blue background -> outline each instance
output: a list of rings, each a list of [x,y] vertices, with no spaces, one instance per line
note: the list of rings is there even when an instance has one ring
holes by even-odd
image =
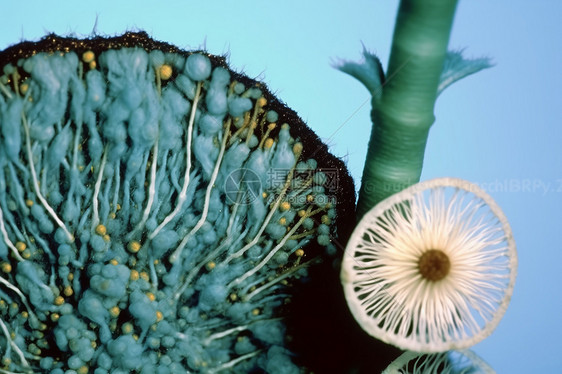
[[[496,331],[473,349],[500,373],[554,372],[559,370],[562,330],[562,248],[560,235],[562,219],[562,83],[561,2],[557,0],[515,1],[460,0],[450,43],[451,48],[464,48],[468,57],[490,56],[497,66],[454,84],[441,95],[435,109],[437,119],[430,133],[422,179],[444,176],[462,177],[478,184],[496,199],[511,222],[519,252],[519,273],[511,305]],[[1,1],[0,50],[23,40],[36,40],[50,31],[64,35],[89,36],[94,29],[101,35],[116,35],[128,30],[145,30],[155,38],[189,50],[203,47],[213,54],[227,54],[232,68],[263,79],[275,93],[301,116],[330,146],[333,153],[345,159],[357,183],[360,179],[370,128],[370,97],[360,83],[331,67],[339,58],[355,60],[360,58],[363,44],[378,55],[385,66],[388,58],[398,1],[285,0],[276,2],[243,0],[231,1],[28,1],[18,3]]]

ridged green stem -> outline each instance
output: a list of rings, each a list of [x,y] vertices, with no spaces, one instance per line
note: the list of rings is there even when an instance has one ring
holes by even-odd
[[[368,210],[387,197],[419,181],[422,169],[425,147],[429,130],[435,118],[433,114],[439,80],[442,70],[457,2],[457,0],[402,0],[399,8],[386,80],[381,95],[374,95],[372,116],[373,126],[363,174],[357,209],[357,218],[360,219]]]

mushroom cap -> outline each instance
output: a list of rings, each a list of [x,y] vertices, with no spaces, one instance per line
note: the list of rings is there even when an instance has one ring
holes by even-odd
[[[438,178],[413,185],[379,203],[365,215],[356,227],[348,243],[342,262],[341,279],[349,308],[360,326],[372,336],[402,349],[428,353],[467,348],[487,337],[495,328],[504,314],[511,297],[516,276],[517,259],[515,243],[507,219],[492,198],[475,184],[456,178]],[[441,256],[431,256],[435,252]]]
[[[495,371],[481,358],[472,351],[468,350],[462,350],[460,351],[450,351],[439,353],[427,354],[410,351],[405,352],[390,364],[381,374],[454,374],[458,373],[489,374],[495,374]]]

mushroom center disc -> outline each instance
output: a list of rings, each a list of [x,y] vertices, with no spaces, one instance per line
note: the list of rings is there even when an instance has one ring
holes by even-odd
[[[422,277],[430,281],[437,281],[441,280],[446,277],[449,272],[450,268],[450,262],[449,258],[443,251],[436,249],[431,249],[422,254],[419,260],[418,264],[418,268],[420,273]]]

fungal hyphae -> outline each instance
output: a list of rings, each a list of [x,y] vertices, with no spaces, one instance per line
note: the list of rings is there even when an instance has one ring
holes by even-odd
[[[404,349],[428,353],[467,348],[487,337],[495,328],[503,316],[511,298],[516,275],[517,259],[515,244],[507,219],[492,198],[476,185],[456,178],[440,178],[416,184],[384,200],[366,213],[355,229],[347,245],[342,264],[341,278],[348,304],[354,316],[363,329],[376,338]]]
[[[156,42],[141,33],[130,33],[118,38],[95,38],[84,40],[49,36],[37,43],[21,43],[0,53],[0,364],[1,372],[92,373],[125,373],[246,372],[299,373],[285,346],[283,309],[291,297],[291,285],[307,273],[307,268],[335,249],[336,221],[353,222],[354,188],[343,166],[291,110],[278,101],[263,85],[229,69],[223,59],[203,52],[185,52],[167,44]]]

